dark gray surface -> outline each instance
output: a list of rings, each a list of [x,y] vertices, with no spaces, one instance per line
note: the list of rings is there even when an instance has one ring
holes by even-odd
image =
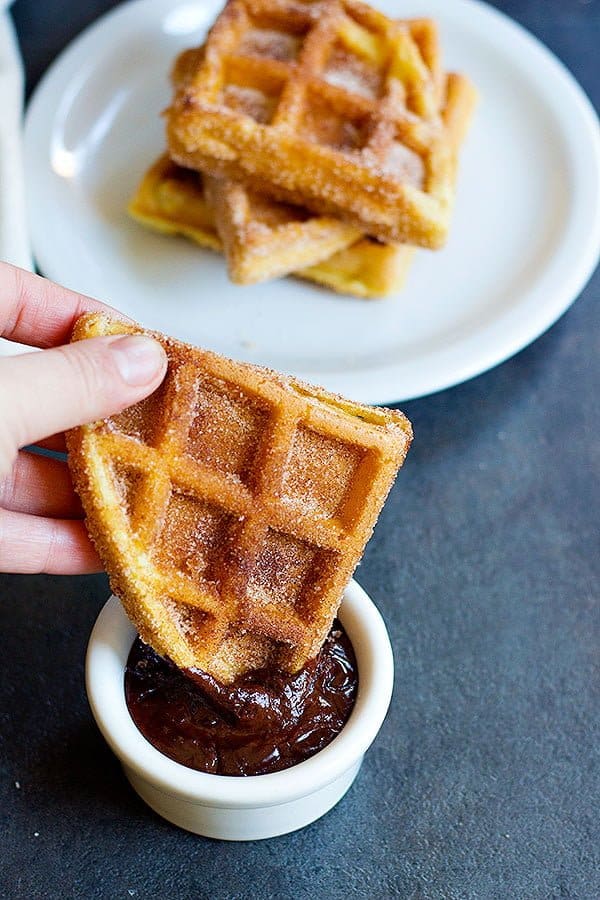
[[[390,629],[397,660],[396,692],[388,719],[349,795],[333,812],[300,833],[262,843],[231,845],[196,838],[159,820],[132,793],[93,724],[84,696],[82,663],[88,634],[108,591],[104,578],[2,577],[0,691],[0,896],[10,898],[100,897],[253,898],[598,898],[600,894],[598,755],[599,735],[598,490],[600,404],[598,302],[600,279],[597,274],[575,306],[550,332],[507,364],[465,385],[403,406],[415,425],[416,440],[357,575],[382,609]],[[506,0],[495,4],[525,24],[563,58],[598,104],[597,48],[600,44],[600,13],[596,2]],[[65,43],[110,2],[40,3],[18,0],[15,11],[31,86]]]

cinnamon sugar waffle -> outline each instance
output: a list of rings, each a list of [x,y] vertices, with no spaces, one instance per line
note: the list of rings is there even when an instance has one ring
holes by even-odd
[[[386,245],[367,239],[353,227],[330,217],[314,215],[304,207],[293,206],[259,195],[240,183],[204,176],[206,197],[213,210],[218,231],[222,240],[232,282],[246,284],[298,271],[312,265],[308,276],[342,289],[353,281],[370,285],[369,289],[350,291],[365,296],[386,294],[400,286],[413,252],[399,245]],[[442,117],[453,158],[457,153],[472,112],[475,94],[473,87],[464,76],[451,74],[445,81]],[[348,277],[350,271],[369,273],[357,279]],[[348,251],[331,260],[333,250],[344,250]],[[318,266],[323,260],[327,261],[324,266]]]
[[[240,284],[248,284],[288,274],[322,262],[339,250],[347,247],[361,237],[360,230],[333,217],[316,215],[304,207],[284,203],[256,193],[239,183],[202,175],[200,189],[209,200],[223,245],[231,280]],[[173,67],[172,80],[175,87],[180,88],[190,80],[204,56],[206,50],[202,47],[183,51],[177,58]],[[271,33],[266,34],[273,40]]]
[[[452,198],[452,158],[439,115],[441,72],[435,26],[427,20],[396,22],[354,0],[229,0],[208,36],[205,51],[188,70],[166,117],[170,157],[184,166],[246,184],[257,193],[308,207],[317,213],[335,216],[382,240],[402,242],[434,248],[441,246],[447,234]]]
[[[326,261],[336,252],[354,244],[362,236],[360,230],[333,217],[316,215],[304,207],[285,203],[258,194],[240,183],[204,175],[203,179],[208,202],[211,207],[223,247],[231,280],[239,284],[250,284],[289,274]]]
[[[183,168],[172,162],[165,153],[148,169],[128,207],[130,215],[142,224],[162,233],[181,234],[203,247],[223,251],[223,246],[216,228],[213,211],[206,199],[204,175]],[[413,248],[401,245],[386,245],[369,238],[361,238],[350,246],[335,253],[327,259],[292,274],[331,288],[342,293],[363,297],[375,297],[384,295],[401,287],[413,255]],[[272,253],[282,244],[279,236],[268,248]],[[271,201],[272,205],[281,207],[283,216],[286,205]],[[283,260],[276,256],[275,265],[283,268]],[[273,217],[269,217],[270,228],[277,230]],[[251,266],[253,261],[247,260],[245,266]],[[263,234],[263,241],[266,245],[267,236]]]
[[[273,663],[294,672],[317,652],[331,625],[344,588],[359,559],[412,437],[410,422],[399,412],[358,405],[263,368],[238,363],[156,334],[170,357],[165,382],[151,397],[114,417],[72,430],[67,436],[70,469],[86,513],[88,528],[110,576],[112,586],[144,640],[181,667],[199,667],[227,683],[245,671]],[[95,313],[79,319],[72,339],[119,333],[142,333],[141,329]]]
[[[128,206],[128,211],[131,216],[142,224],[162,233],[183,235],[200,245],[218,251],[222,251],[222,242],[217,231],[213,211],[206,199],[203,177],[191,170],[185,169],[172,162],[167,155],[163,154],[153,164],[144,175]]]
[[[305,231],[315,221],[317,227],[309,232],[310,237],[320,233],[324,222],[333,222],[330,218],[313,215],[307,210],[264,198],[252,206],[252,193],[242,186],[228,181],[224,182],[219,201],[215,203],[215,188],[208,194],[204,175],[179,167],[165,155],[156,162],[145,175],[129,207],[130,214],[139,221],[160,231],[183,234],[201,245],[220,250],[224,249],[215,226],[215,217],[219,217],[220,233],[224,236],[230,276],[239,283],[248,283],[289,271],[289,265],[296,262],[313,242],[304,243]],[[401,289],[415,249],[406,245],[386,244],[363,236],[359,239],[323,260],[293,273],[344,293],[364,297],[384,296]],[[446,80],[443,119],[455,159],[469,123],[475,99],[475,91],[469,80],[460,75],[450,74]],[[226,192],[228,187],[239,190],[241,197]],[[333,234],[329,226],[325,226],[329,238]],[[337,222],[343,230],[349,227]],[[209,179],[215,186],[217,179]]]

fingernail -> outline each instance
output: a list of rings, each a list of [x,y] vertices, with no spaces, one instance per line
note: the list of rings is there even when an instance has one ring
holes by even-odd
[[[159,343],[153,339],[142,335],[129,335],[115,339],[109,346],[122,379],[131,386],[143,386],[154,380],[159,372],[165,368],[166,355]]]

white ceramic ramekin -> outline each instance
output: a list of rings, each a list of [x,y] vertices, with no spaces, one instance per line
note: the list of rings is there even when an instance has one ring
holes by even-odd
[[[116,597],[111,597],[102,610],[91,633],[86,662],[86,686],[92,712],[103,735],[121,762],[128,780],[143,800],[165,819],[189,831],[209,837],[227,840],[253,840],[277,836],[303,827],[321,816],[334,806],[348,790],[358,772],[364,754],[375,738],[384,720],[391,697],[393,681],[393,656],[385,624],[371,600],[354,580],[346,588],[339,615],[354,647],[359,671],[359,692],[350,720],[333,742],[313,757],[289,769],[267,775],[240,777],[213,775],[192,770],[166,757],[152,746],[137,729],[127,709],[124,688],[124,670],[135,632]]]

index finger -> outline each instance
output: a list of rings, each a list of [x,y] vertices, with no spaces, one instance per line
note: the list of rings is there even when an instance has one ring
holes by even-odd
[[[0,334],[8,339],[32,346],[44,348],[61,345],[68,342],[75,320],[85,312],[94,311],[106,312],[114,317],[130,320],[125,316],[109,306],[84,295],[70,290],[20,268],[0,262]]]

